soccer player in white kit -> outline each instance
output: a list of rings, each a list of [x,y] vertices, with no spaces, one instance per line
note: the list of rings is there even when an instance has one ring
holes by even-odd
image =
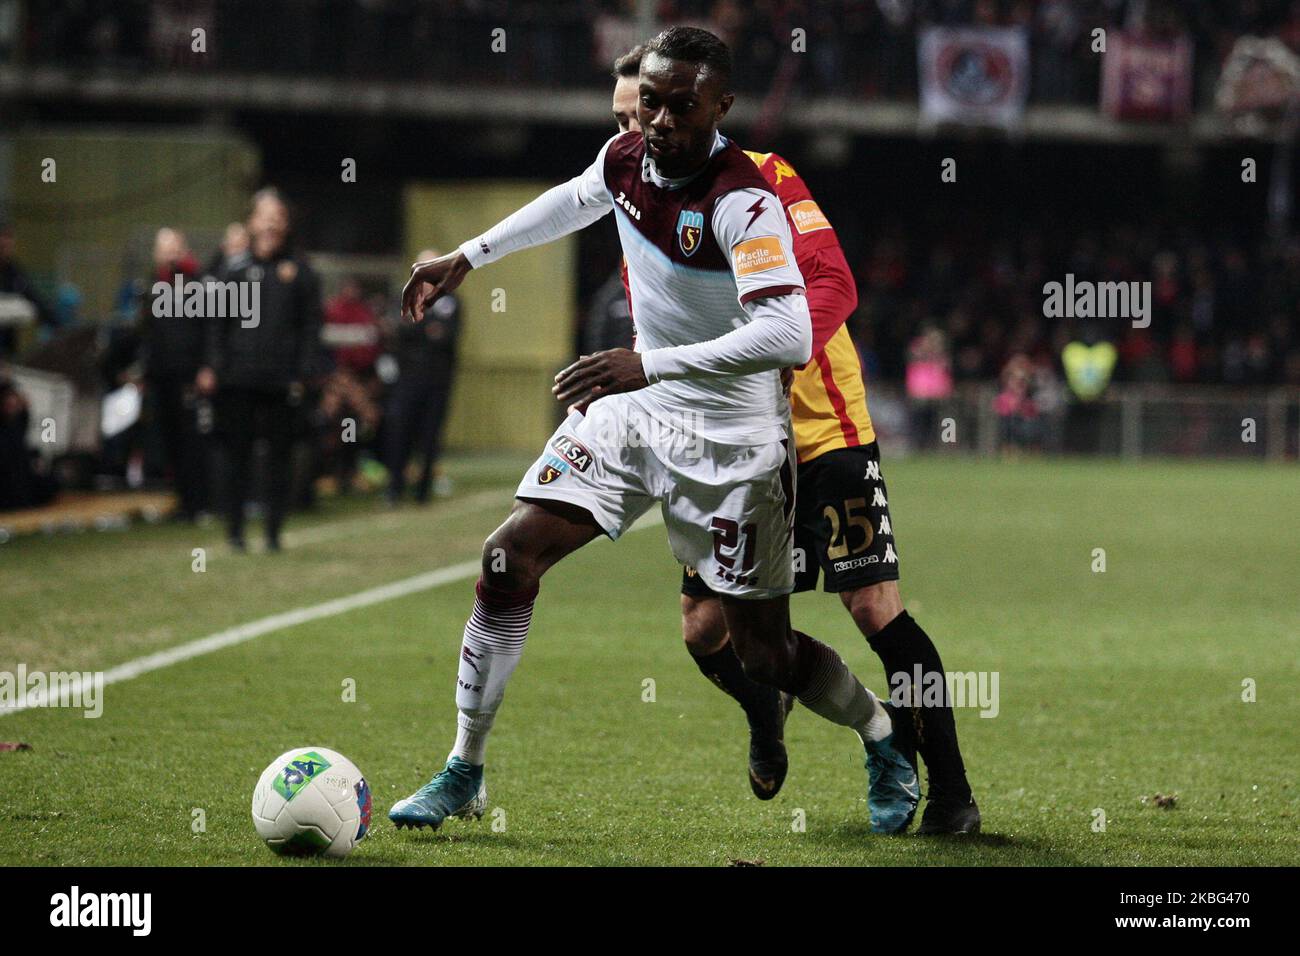
[[[794,586],[791,537],[794,498],[794,447],[778,370],[810,358],[811,327],[784,209],[751,159],[716,130],[731,105],[729,50],[703,29],[673,27],[650,42],[640,70],[639,132],[609,139],[585,173],[549,191],[450,255],[415,263],[403,295],[403,312],[417,317],[431,299],[454,290],[468,273],[515,251],[546,243],[615,213],[628,270],[637,349],[613,349],[582,358],[556,376],[556,399],[575,407],[519,485],[513,511],[485,543],[474,607],[464,633],[457,685],[458,731],[446,765],[427,785],[389,810],[397,826],[438,827],[447,816],[480,817],[486,805],[485,746],[508,679],[521,656],[541,578],[555,562],[602,534],[616,539],[655,502],[660,504],[676,561],[696,568],[720,597],[728,630],[746,673],[795,697],[820,716],[853,729],[866,747],[872,778],[869,800],[873,830],[898,833],[910,820],[920,796],[912,767],[893,745],[890,715],[828,646],[790,627],[787,598]]]

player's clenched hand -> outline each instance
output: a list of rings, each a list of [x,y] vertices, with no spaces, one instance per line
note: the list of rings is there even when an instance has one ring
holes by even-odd
[[[458,251],[429,260],[418,261],[413,264],[410,277],[403,290],[401,315],[409,317],[412,321],[418,321],[422,318],[425,307],[440,296],[455,291],[472,267],[462,252]]]
[[[588,403],[606,395],[637,390],[648,386],[639,352],[617,347],[583,357],[556,375],[553,393],[561,403],[573,403],[583,410]]]

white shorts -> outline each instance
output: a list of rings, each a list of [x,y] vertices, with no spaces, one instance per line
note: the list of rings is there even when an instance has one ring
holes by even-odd
[[[593,402],[586,415],[574,411],[559,427],[516,491],[516,498],[565,501],[587,510],[610,538],[615,540],[656,501],[660,502],[672,552],[678,563],[694,567],[713,591],[733,596],[756,599],[788,594],[793,590],[792,533],[795,487],[794,443],[792,439],[745,446],[716,443],[662,423],[619,394]]]

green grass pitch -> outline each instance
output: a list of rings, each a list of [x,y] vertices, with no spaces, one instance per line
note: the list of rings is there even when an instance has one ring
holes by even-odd
[[[296,626],[106,688],[102,718],[50,708],[0,717],[0,741],[26,741],[31,751],[0,753],[0,864],[323,865],[278,860],[255,837],[248,808],[253,785],[267,761],[294,745],[339,749],[364,770],[374,790],[374,829],[344,865],[700,864],[1001,865],[1294,864],[1300,861],[1300,493],[1294,466],[886,458],[906,603],[937,642],[948,670],[998,672],[1000,699],[996,718],[963,708],[957,722],[986,833],[968,841],[870,835],[860,748],[852,734],[797,708],[789,722],[790,776],[776,801],[756,802],[745,779],[746,730],[740,709],[698,675],[679,639],[677,572],[660,525],[594,544],[559,566],[544,580],[526,655],[514,676],[488,752],[489,817],[474,825],[451,820],[438,834],[395,831],[385,811],[440,768],[454,733],[453,687],[460,633],[472,599],[468,580]],[[0,671],[103,669],[252,620],[476,558],[483,536],[504,516],[523,461],[467,459],[454,463],[458,495],[427,508],[385,512],[370,498],[328,502],[320,514],[292,519],[285,554],[230,555],[218,529],[165,526],[12,541],[0,547]],[[793,599],[795,623],[836,647],[867,685],[882,690],[883,670],[834,597],[819,593]],[[192,548],[207,547],[207,571],[192,572]],[[1096,548],[1105,549],[1105,573],[1093,572]],[[344,680],[355,680],[356,702],[344,702]],[[1173,807],[1156,807],[1154,794],[1177,795]],[[1258,699],[1242,701],[1248,679]]]

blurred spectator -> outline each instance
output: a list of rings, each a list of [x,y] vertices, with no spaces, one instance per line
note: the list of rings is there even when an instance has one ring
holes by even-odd
[[[360,284],[355,278],[347,278],[343,282],[338,295],[329,301],[325,310],[325,323],[322,340],[331,351],[335,367],[365,378],[373,375],[375,362],[380,353],[380,330],[378,318],[363,298]]]
[[[456,364],[457,344],[461,326],[460,302],[454,295],[446,295],[429,304],[419,322],[403,322],[396,328],[399,377],[391,390],[386,427],[386,462],[390,481],[387,497],[390,504],[396,504],[404,495],[406,467],[413,453],[420,454],[420,474],[414,490],[415,501],[426,503],[432,490],[443,494],[450,488],[436,471],[441,451],[441,434],[447,413]],[[421,260],[437,257],[436,250],[424,250],[417,258]]]
[[[57,491],[57,484],[37,452],[28,447],[26,438],[30,415],[27,401],[11,380],[0,374],[0,510],[9,510],[44,505],[53,499]]]
[[[953,390],[951,363],[946,336],[937,328],[927,327],[909,345],[906,375],[906,390],[912,409],[912,437],[918,447],[928,447],[938,440],[937,418],[939,403],[951,397]]]
[[[1043,433],[1041,413],[1036,400],[1034,370],[1033,364],[1027,355],[1018,352],[1010,358],[1004,367],[1001,375],[1000,390],[994,401],[994,407],[999,419],[1000,446],[1004,450],[1042,449]]]
[[[231,262],[242,256],[247,252],[249,245],[249,236],[246,224],[239,222],[233,222],[227,225],[220,244],[205,270],[205,274],[214,275],[220,272]]]
[[[587,318],[583,327],[581,351],[585,355],[612,348],[632,348],[635,334],[627,293],[620,270],[610,276],[595,294],[587,311]]]
[[[173,297],[176,284],[197,280],[199,267],[182,232],[165,227],[157,232],[153,249],[153,276],[142,306],[143,343],[140,362],[147,389],[147,398],[165,464],[170,472],[178,498],[178,517],[191,522],[208,506],[207,479],[210,473],[207,444],[199,426],[199,405],[201,401],[195,381],[203,360],[205,333],[202,317],[175,313],[158,299]]]
[[[323,431],[321,447],[324,471],[334,476],[338,489],[343,493],[350,491],[357,468],[362,447],[372,440],[379,426],[382,408],[378,400],[380,386],[374,366],[380,354],[380,325],[375,312],[363,297],[360,282],[350,277],[344,280],[338,294],[326,305],[323,343],[330,350],[333,366],[324,383],[318,411]]]
[[[308,381],[316,370],[321,320],[320,282],[312,268],[289,248],[290,214],[284,198],[274,189],[262,189],[253,198],[248,225],[250,249],[227,262],[214,277],[256,304],[255,315],[209,315],[205,366],[198,371],[197,383],[203,394],[217,394],[218,422],[228,455],[228,534],[231,545],[238,551],[245,547],[243,528],[253,465],[254,440],[265,439],[268,447],[264,503],[267,549],[277,551],[291,477],[291,449]]]
[[[16,242],[12,226],[7,223],[0,222],[0,296],[7,295],[17,296],[30,302],[36,311],[38,324],[54,325],[54,313],[36,291],[28,276],[16,260]],[[11,358],[15,355],[17,344],[17,328],[0,322],[0,359]]]
[[[345,366],[339,366],[327,375],[322,386],[318,408],[319,420],[319,449],[321,457],[321,471],[333,477],[338,491],[343,494],[350,492],[357,471],[361,450],[373,441],[382,420],[382,406],[378,398],[379,384],[376,378],[364,378]]]
[[[1101,452],[1102,420],[1102,407],[1097,402],[1109,385],[1118,355],[1115,346],[1108,341],[1100,341],[1096,329],[1088,328],[1080,340],[1073,341],[1064,347],[1061,358],[1074,400],[1068,409],[1066,431],[1069,436],[1068,451],[1093,454]]]

